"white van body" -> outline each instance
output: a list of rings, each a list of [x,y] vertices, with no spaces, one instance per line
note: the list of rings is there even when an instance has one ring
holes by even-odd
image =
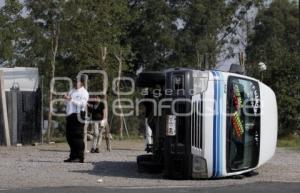
[[[163,109],[161,114],[147,117],[153,131],[153,144],[149,145],[152,155],[143,155],[136,158],[139,168],[149,168],[150,172],[156,169],[167,177],[177,179],[202,179],[219,178],[243,174],[253,171],[271,159],[275,152],[277,140],[277,104],[274,92],[267,86],[259,80],[243,75],[237,66],[233,66],[232,72],[236,69],[236,73],[224,72],[216,70],[210,70],[204,71],[187,68],[176,68],[168,69],[162,72],[146,72],[140,75],[137,81],[140,87],[154,89],[158,86],[165,91],[163,95],[155,99],[159,105],[161,101],[168,101],[158,106],[158,110]],[[148,104],[149,113],[157,111]]]
[[[204,92],[196,94],[192,97],[192,109],[195,109],[195,105],[203,98],[203,107],[202,136],[198,134],[197,130],[191,131],[192,135],[191,137],[198,136],[202,139],[202,148],[199,147],[200,142],[193,145],[193,139],[191,139],[192,153],[193,154],[201,156],[206,161],[207,167],[207,178],[216,178],[242,174],[256,169],[271,159],[275,152],[277,140],[277,106],[275,94],[270,88],[260,81],[243,75],[217,71],[207,71],[207,87]],[[228,114],[229,102],[231,99],[230,93],[228,93],[228,89],[230,82],[230,78],[239,81],[245,86],[250,83],[260,99],[257,100],[259,106],[253,108],[260,108],[260,125],[258,129],[257,140],[259,151],[257,151],[258,158],[254,155],[250,158],[257,159],[257,162],[248,167],[238,169],[229,171],[228,164],[228,155],[230,150],[227,148],[228,144],[228,124],[230,125],[228,117],[230,117]],[[191,123],[192,121],[191,127],[200,126],[198,119],[198,116],[191,116]],[[245,125],[245,120],[240,120],[244,123],[241,123]],[[248,138],[244,136],[244,142],[246,145],[245,139]],[[250,129],[252,123],[249,123],[250,125],[248,129]],[[203,75],[203,70],[199,72]],[[244,135],[246,135],[247,131],[244,131]],[[242,152],[246,152],[244,156],[245,158],[247,151]],[[195,74],[199,73],[195,70]]]

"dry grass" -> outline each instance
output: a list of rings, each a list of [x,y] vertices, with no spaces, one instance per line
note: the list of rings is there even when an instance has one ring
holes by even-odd
[[[278,139],[277,147],[278,145],[278,147],[282,147],[291,149],[295,149],[300,150],[300,136],[296,135],[289,135],[291,136],[286,136]]]

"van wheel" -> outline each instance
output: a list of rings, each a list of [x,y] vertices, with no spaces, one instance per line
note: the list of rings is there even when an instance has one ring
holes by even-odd
[[[163,169],[162,165],[158,163],[156,163],[153,159],[153,155],[142,155],[137,157],[138,172],[143,173],[150,173],[154,174],[161,173]]]

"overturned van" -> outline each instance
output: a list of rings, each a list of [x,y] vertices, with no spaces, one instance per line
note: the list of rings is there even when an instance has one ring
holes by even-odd
[[[274,155],[277,141],[277,106],[275,94],[268,86],[256,79],[236,73],[216,71],[204,71],[178,68],[176,69],[169,69],[162,72],[144,72],[139,75],[137,81],[137,86],[144,89],[153,90],[159,88],[163,91],[160,95],[147,94],[146,98],[153,98],[157,103],[158,108],[154,108],[152,103],[146,105],[151,112],[146,119],[146,126],[152,129],[151,139],[146,149],[152,154],[141,155],[136,159],[140,171],[161,172],[168,178],[183,179],[197,179],[218,178],[250,173],[266,162]]]

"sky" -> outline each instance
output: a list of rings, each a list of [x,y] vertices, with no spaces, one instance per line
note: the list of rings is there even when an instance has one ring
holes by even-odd
[[[0,0],[0,6],[1,8],[4,4],[4,1],[6,0]]]

